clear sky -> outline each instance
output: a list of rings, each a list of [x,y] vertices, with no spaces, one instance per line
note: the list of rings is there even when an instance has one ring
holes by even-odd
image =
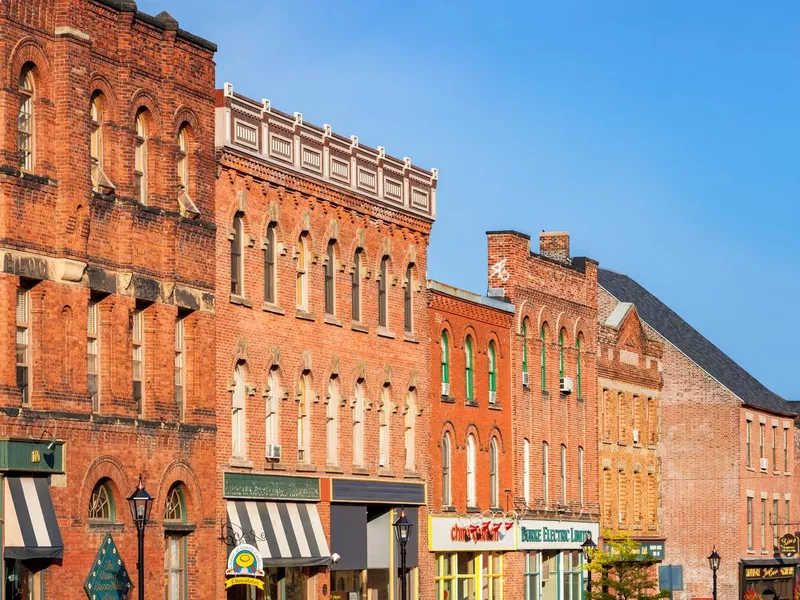
[[[800,3],[652,2],[384,2],[240,0],[138,0],[139,9],[155,14],[166,8],[185,29],[219,43],[217,82],[231,81],[240,92],[288,112],[301,111],[308,122],[332,124],[334,130],[400,157],[409,155],[419,166],[439,168],[438,214],[429,249],[428,276],[477,292],[486,292],[486,229],[517,229],[535,236],[541,230],[570,230],[573,255],[590,255],[604,266],[631,275],[769,387],[788,399],[800,399],[798,364],[800,269],[800,238],[795,234],[800,208],[800,151]]]

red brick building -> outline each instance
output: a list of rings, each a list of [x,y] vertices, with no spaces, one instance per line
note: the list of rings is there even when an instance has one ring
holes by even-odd
[[[588,535],[597,540],[599,511],[597,469],[597,263],[590,259],[570,256],[568,233],[541,233],[539,254],[531,252],[530,236],[512,231],[488,232],[488,284],[493,293],[510,299],[517,308],[512,338],[511,369],[513,419],[512,438],[514,479],[511,486],[515,509],[519,517],[517,552],[506,557],[505,572],[517,574],[517,587],[508,592],[509,596],[537,600],[571,600],[580,598],[583,581],[580,546]]]
[[[154,17],[138,12],[134,2],[114,0],[14,0],[0,4],[0,52],[4,85],[0,87],[0,298],[0,331],[6,360],[0,364],[0,394],[3,584],[0,598],[81,598],[90,572],[109,577],[107,560],[99,567],[93,562],[110,535],[133,582],[137,580],[137,535],[125,498],[134,491],[140,472],[155,502],[145,541],[145,582],[147,597],[210,598],[214,575],[197,560],[199,549],[211,547],[220,533],[214,525],[215,500],[207,485],[214,477],[215,404],[212,388],[201,384],[214,373],[214,362],[207,350],[213,343],[214,275],[213,122],[214,45],[183,30],[166,12]],[[100,584],[127,587],[123,579]]]
[[[433,281],[428,282],[431,369],[429,454],[431,458],[429,492],[430,521],[427,568],[422,570],[420,597],[442,600],[459,596],[456,590],[483,590],[479,597],[495,600],[514,597],[510,582],[512,574],[503,568],[504,556],[516,546],[514,522],[507,514],[513,507],[509,492],[513,481],[511,346],[511,330],[514,319],[514,307],[510,302],[477,295]]]
[[[225,581],[227,553],[243,543],[254,547],[264,560],[263,582],[273,598],[347,598],[350,591],[381,600],[397,598],[398,553],[391,526],[402,506],[414,525],[408,554],[410,597],[418,597],[418,541],[427,540],[426,483],[429,473],[429,333],[424,280],[429,233],[435,214],[436,171],[427,171],[360,143],[357,137],[346,138],[306,122],[300,113],[290,115],[239,95],[228,84],[216,97],[217,192],[217,415],[218,512],[225,521],[226,542],[212,570],[218,591]],[[245,598],[246,584],[229,587],[228,598]]]

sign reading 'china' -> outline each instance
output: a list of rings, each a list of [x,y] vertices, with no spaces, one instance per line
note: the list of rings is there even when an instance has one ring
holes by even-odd
[[[515,550],[516,522],[510,519],[493,518],[484,518],[477,515],[473,518],[465,517],[430,517],[429,532],[429,546],[431,551],[452,551]]]

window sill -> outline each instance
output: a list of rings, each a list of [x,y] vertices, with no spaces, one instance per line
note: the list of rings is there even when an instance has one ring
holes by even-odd
[[[88,527],[90,530],[111,531],[124,531],[125,527],[124,523],[98,521],[90,520],[88,523]]]
[[[441,397],[441,401],[445,403],[454,404],[456,401],[455,397],[451,396],[442,395]]]
[[[746,469],[751,472],[755,472],[755,468],[750,466],[749,465]]]
[[[466,510],[467,514],[477,514],[482,512],[480,508],[472,506],[468,506]]]
[[[341,321],[335,318],[335,316],[326,313],[323,318],[323,323],[331,325],[338,327],[344,327]]]
[[[275,314],[281,315],[285,315],[285,310],[281,309],[281,308],[274,304],[265,302],[262,307],[262,311],[269,312]]]
[[[389,469],[381,468],[379,468],[378,472],[378,476],[381,477],[397,477],[397,474],[393,471]]]
[[[340,467],[335,465],[326,465],[325,470],[326,473],[337,474],[343,474],[344,470]]]
[[[404,333],[404,341],[415,344],[419,344],[420,342],[419,341],[416,337],[409,333]]]
[[[644,447],[639,443],[633,443],[633,448],[638,448],[640,449]]]
[[[541,391],[542,395],[542,399],[545,400],[549,400],[550,396],[550,392],[547,390],[543,390]]]
[[[404,478],[409,479],[421,479],[421,475],[415,471],[410,471],[406,470],[404,473]]]
[[[309,313],[299,309],[297,309],[295,315],[296,318],[302,320],[313,322],[315,321],[315,316],[313,313]]]
[[[19,177],[24,180],[46,185],[58,185],[58,181],[51,178],[45,175],[38,175],[30,171],[18,168],[20,167],[4,165],[0,167],[0,174],[3,174],[11,176]]]
[[[657,450],[657,448],[656,444],[648,444],[647,447],[650,450]]]
[[[787,472],[789,471],[782,473],[786,476],[791,476],[791,472]]]
[[[501,406],[497,403],[492,403],[488,404],[488,410],[502,411],[502,406]]]
[[[465,406],[470,407],[477,407],[479,406],[479,402],[478,401],[473,399],[474,400],[466,400],[465,402]]]
[[[494,513],[503,513],[505,512],[502,507],[492,506],[490,506],[489,511],[493,512]]]
[[[628,443],[626,441],[620,440],[616,443],[620,446],[628,446]]]
[[[369,328],[366,326],[357,321],[352,321],[351,324],[351,330],[354,331],[364,333],[369,333]]]
[[[370,475],[369,469],[363,467],[357,466],[353,466],[352,469],[351,473],[355,475],[367,476]]]
[[[580,402],[584,402],[585,400],[585,398],[581,395],[577,395],[576,398],[577,401]]]
[[[266,464],[266,468],[272,471],[287,471],[287,465],[279,463],[268,460]]]
[[[309,463],[297,463],[295,470],[298,472],[317,472],[317,468],[316,465]]]
[[[166,521],[162,523],[163,530],[167,532],[189,534],[197,530],[197,526],[194,524],[189,524],[177,522],[172,522]]]
[[[601,441],[601,443],[610,445],[614,443],[613,442],[610,438],[603,438]]]
[[[779,475],[782,473],[778,470],[773,470],[773,475]]]
[[[377,335],[380,337],[391,339],[396,339],[396,335],[393,333],[388,329],[384,327],[379,327],[377,330]]]
[[[252,308],[252,302],[241,296],[232,294],[230,296],[230,303],[239,305],[244,306],[248,308]]]
[[[253,462],[245,458],[241,457],[231,457],[229,463],[231,467],[243,468],[252,469],[253,467]]]
[[[451,505],[446,505],[448,506],[442,506],[441,511],[445,513],[455,513],[456,511],[456,507]]]

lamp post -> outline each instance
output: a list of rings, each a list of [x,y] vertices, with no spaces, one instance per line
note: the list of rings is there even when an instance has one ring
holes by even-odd
[[[713,546],[711,555],[708,556],[708,562],[713,574],[713,600],[717,600],[717,571],[720,565],[721,558]]]
[[[581,544],[582,551],[584,555],[584,559],[587,563],[591,562],[591,556],[596,546],[591,537],[590,534],[582,545]],[[588,571],[587,592],[589,596],[591,596],[592,588],[592,573],[591,569],[587,569]]]
[[[147,491],[144,486],[142,476],[140,473],[138,484],[136,489],[128,499],[134,524],[136,525],[138,538],[138,560],[137,564],[138,578],[138,596],[139,600],[144,600],[144,538],[145,528],[149,520],[154,498]]]
[[[406,549],[411,529],[413,525],[406,517],[402,507],[400,515],[393,525],[395,532],[396,539],[400,547],[401,561],[401,600],[407,600],[406,577]]]

